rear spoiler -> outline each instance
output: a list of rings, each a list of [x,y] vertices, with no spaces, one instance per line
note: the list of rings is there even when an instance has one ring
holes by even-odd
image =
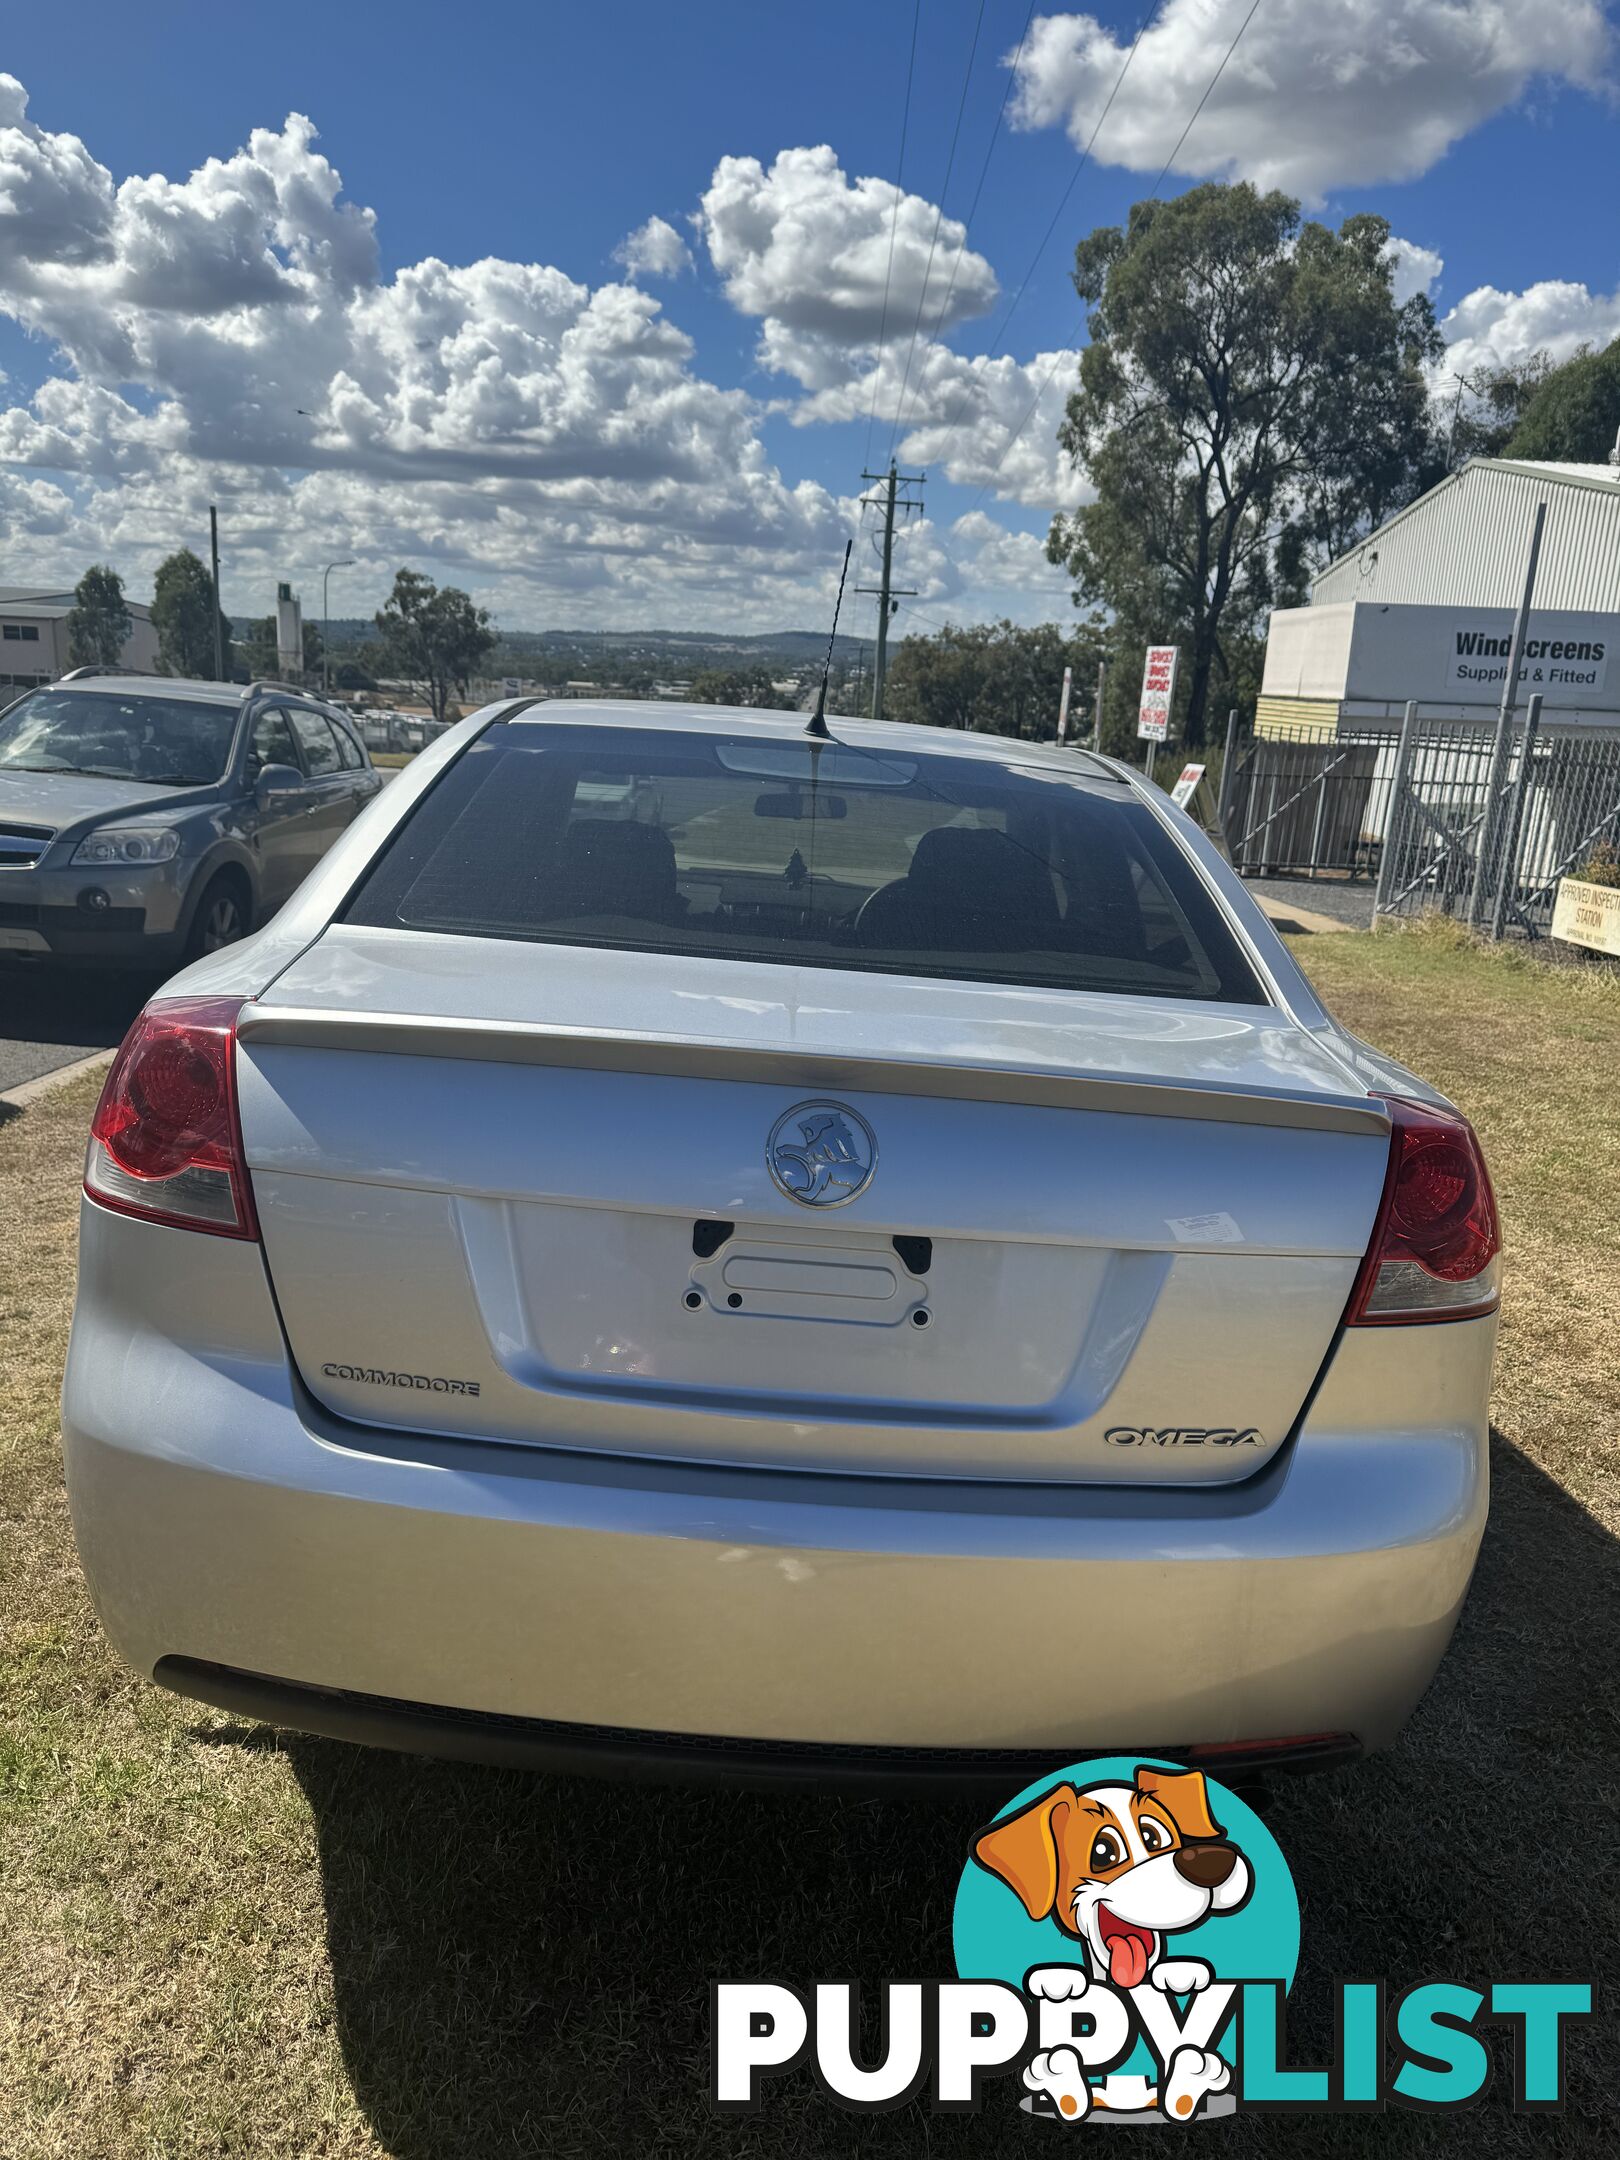
[[[1387,1138],[1392,1125],[1376,1098],[1303,1091],[1204,1086],[1180,1080],[1122,1079],[1041,1066],[888,1059],[866,1055],[497,1021],[350,1012],[244,1004],[237,1026],[238,1039],[253,1046],[305,1048],[762,1083],[817,1093],[869,1092],[1339,1132]]]

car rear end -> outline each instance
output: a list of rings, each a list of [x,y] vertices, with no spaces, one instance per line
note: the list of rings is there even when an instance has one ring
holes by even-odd
[[[868,730],[830,756],[756,722],[696,720],[663,729],[549,717],[488,728],[426,775],[373,859],[336,866],[316,934],[254,942],[147,1011],[109,1080],[92,1139],[64,1429],[80,1547],[107,1627],[130,1663],[194,1695],[325,1731],[502,1758],[926,1774],[1113,1746],[1201,1750],[1206,1761],[1330,1760],[1390,1740],[1437,1665],[1463,1598],[1484,1518],[1486,1413],[1498,1266],[1490,1187],[1467,1124],[1429,1092],[1340,1036],[1189,828],[1106,768]]]

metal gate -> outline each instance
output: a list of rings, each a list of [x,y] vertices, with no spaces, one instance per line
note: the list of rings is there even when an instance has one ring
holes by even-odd
[[[1222,793],[1223,826],[1233,867],[1247,876],[1322,872],[1368,876],[1375,870],[1383,831],[1383,811],[1393,759],[1394,737],[1387,731],[1342,732],[1329,739],[1303,732],[1293,737],[1277,733],[1233,741]]]
[[[1533,939],[1548,933],[1559,878],[1576,874],[1601,845],[1620,845],[1620,733],[1545,726],[1536,700],[1530,713],[1515,719],[1493,797],[1493,730],[1474,723],[1415,718],[1402,730],[1375,906],[1377,915],[1413,915],[1436,909],[1463,918],[1496,935],[1516,930]]]

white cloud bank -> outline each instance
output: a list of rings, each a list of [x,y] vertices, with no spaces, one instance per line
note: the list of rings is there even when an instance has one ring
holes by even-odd
[[[1538,77],[1597,87],[1609,53],[1609,32],[1601,0],[1263,0],[1171,169],[1182,176],[1246,177],[1317,201],[1332,188],[1416,177],[1429,169],[1460,137],[1517,100]],[[1249,10],[1250,0],[1169,0],[1145,35],[1103,124],[1092,156],[1104,163],[1155,175],[1164,164]],[[1040,16],[1032,25],[1018,65],[1014,120],[1025,127],[1064,127],[1077,147],[1088,141],[1125,64],[1131,37],[1108,30],[1091,14]]]
[[[515,621],[704,621],[761,627],[821,617],[856,497],[783,478],[761,440],[770,407],[704,377],[687,334],[633,281],[591,288],[552,266],[489,259],[458,266],[431,257],[382,276],[373,213],[349,203],[308,119],[297,115],[184,178],[115,179],[78,137],[35,125],[21,84],[0,75],[0,308],[51,345],[54,370],[31,397],[0,409],[0,497],[15,575],[63,575],[96,555],[118,560],[136,591],[172,546],[206,531],[206,504],[217,499],[228,544],[227,600],[265,606],[269,582],[347,552],[361,559],[342,584],[373,606],[398,561],[422,562],[471,586]],[[846,178],[828,149],[785,152],[767,169],[746,158],[720,162],[697,221],[732,302],[761,321],[761,356],[802,383],[847,387],[871,365],[892,224],[891,350],[920,305],[952,327],[992,301],[995,275],[933,205],[874,180]],[[672,277],[692,263],[676,227],[654,216],[617,251],[629,277]],[[994,457],[998,413],[1016,398],[1011,361],[996,413],[988,390],[968,410],[956,456],[964,473]],[[919,421],[977,367],[922,339],[915,372]],[[977,545],[929,589],[962,593],[985,550]],[[980,594],[987,610],[1023,605],[1017,591]],[[1008,460],[1015,478],[1035,487],[1037,461]]]
[[[756,328],[756,363],[783,394],[767,398],[708,379],[688,335],[637,279],[677,278],[694,266],[689,242],[671,221],[651,216],[616,251],[626,278],[593,287],[545,263],[425,260],[382,275],[373,212],[348,202],[310,122],[298,114],[185,177],[114,178],[77,136],[37,126],[20,83],[0,74],[0,308],[40,339],[51,372],[31,395],[0,378],[0,506],[13,576],[63,578],[97,557],[117,561],[138,594],[163,554],[206,533],[209,501],[220,503],[230,603],[262,613],[275,577],[303,579],[337,554],[360,558],[334,585],[334,605],[374,607],[401,561],[456,577],[515,624],[688,622],[760,629],[825,619],[843,537],[859,520],[855,494],[784,477],[766,446],[767,429],[878,420],[875,456],[894,433],[901,459],[1043,518],[1083,494],[1054,440],[1078,353],[967,355],[946,340],[997,304],[997,277],[959,222],[922,197],[844,170],[825,144],[719,161],[691,224],[723,294]],[[1360,136],[1392,90],[1350,64],[1377,26],[1395,74],[1429,82],[1448,51],[1476,104],[1452,98],[1446,128],[1515,94],[1538,68],[1578,78],[1602,56],[1601,27],[1585,0],[1438,7],[1427,0],[1345,0],[1332,10],[1264,0],[1246,65],[1270,70],[1270,91],[1247,75],[1236,118],[1212,101],[1206,154],[1279,158],[1276,176],[1306,185],[1304,104],[1323,177],[1336,157],[1310,70],[1333,69]],[[919,607],[958,615],[1063,613],[1066,588],[1031,535],[975,510],[946,526],[919,525],[905,543]],[[1444,318],[1454,367],[1602,341],[1620,332],[1620,297],[1547,281],[1516,294],[1481,286]],[[1171,78],[1231,35],[1233,0],[1170,0],[1119,104],[1119,160],[1158,158]],[[1043,18],[1018,85],[1022,118],[1079,127],[1113,41],[1084,17]],[[1399,291],[1433,290],[1444,266],[1434,249],[1400,239],[1391,243]],[[1132,102],[1157,87],[1157,120]]]

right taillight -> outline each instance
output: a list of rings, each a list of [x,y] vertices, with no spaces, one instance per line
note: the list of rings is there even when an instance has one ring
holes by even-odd
[[[1500,1284],[1500,1235],[1492,1187],[1474,1130],[1458,1113],[1392,1096],[1386,1099],[1393,1125],[1389,1165],[1374,1233],[1346,1313],[1348,1325],[1412,1324],[1475,1316],[1496,1309]]]

